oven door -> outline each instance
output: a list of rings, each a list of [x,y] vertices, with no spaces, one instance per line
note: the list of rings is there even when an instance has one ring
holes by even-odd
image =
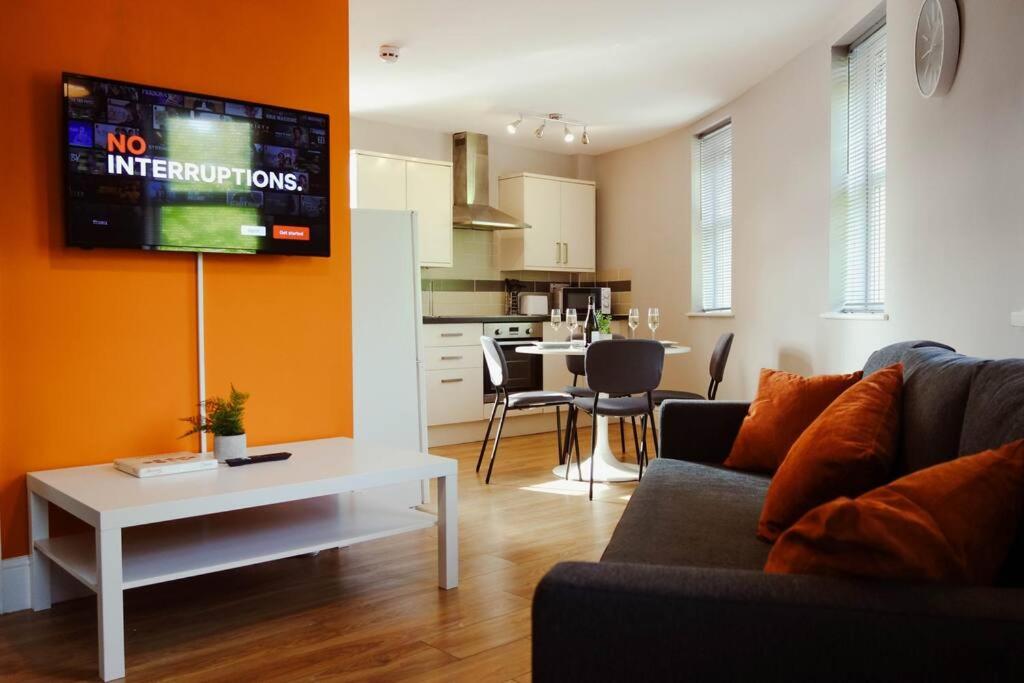
[[[515,348],[523,346],[530,346],[540,338],[522,338],[514,340],[499,340],[497,343],[501,348],[504,355],[509,376],[505,386],[510,393],[524,391],[537,391],[543,389],[543,356],[517,353]],[[483,371],[483,393],[484,403],[491,403],[495,401],[496,392],[491,380],[485,364]]]

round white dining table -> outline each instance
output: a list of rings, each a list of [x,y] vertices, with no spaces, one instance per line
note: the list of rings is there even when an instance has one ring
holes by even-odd
[[[621,462],[615,456],[610,448],[608,417],[598,416],[596,420],[596,448],[592,456],[594,460],[594,481],[609,482],[619,482],[636,480],[638,476],[638,465]],[[520,346],[515,349],[517,353],[546,356],[551,355],[585,355],[587,349],[558,345],[560,346]],[[667,345],[665,349],[666,356],[678,356],[691,352],[691,347],[679,345]],[[581,463],[583,481],[589,481],[591,463],[589,458]],[[569,464],[568,460],[565,465],[556,466],[552,471],[558,476],[564,478],[566,474],[565,469]],[[569,471],[569,479],[580,481],[578,470],[574,465]],[[605,393],[600,397],[608,397]]]

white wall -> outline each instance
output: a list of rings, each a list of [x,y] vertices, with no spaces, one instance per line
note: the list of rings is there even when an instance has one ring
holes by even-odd
[[[888,0],[888,164],[887,309],[892,319],[884,322],[823,320],[828,301],[830,47],[874,7],[875,1],[851,2],[831,33],[760,84],[698,124],[636,147],[598,156],[598,268],[632,268],[634,305],[662,308],[662,336],[692,344],[696,353],[667,362],[665,384],[697,391],[707,385],[707,358],[720,332],[734,330],[736,338],[721,398],[751,398],[760,366],[778,367],[804,373],[837,372],[859,367],[871,350],[892,341],[915,338],[938,338],[969,354],[999,357],[1024,355],[1024,329],[1009,327],[1010,311],[1024,308],[1024,215],[1019,197],[1024,191],[1024,70],[1016,46],[1024,30],[1024,3],[1019,0],[961,0],[963,43],[957,79],[946,98],[926,100],[917,93],[912,53],[919,0]],[[690,294],[691,144],[696,133],[724,118],[732,117],[734,140],[734,319],[686,318]]]

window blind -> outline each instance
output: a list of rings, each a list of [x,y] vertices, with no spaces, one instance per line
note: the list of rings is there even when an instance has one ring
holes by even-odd
[[[843,290],[842,307],[843,312],[881,311],[884,307],[885,295],[886,168],[886,30],[884,25],[852,46],[849,54],[848,139],[848,154],[845,186],[846,202],[846,217],[842,239],[845,244],[842,279]]]
[[[701,304],[704,311],[731,310],[732,262],[732,129],[730,123],[699,137],[699,224],[700,228]]]

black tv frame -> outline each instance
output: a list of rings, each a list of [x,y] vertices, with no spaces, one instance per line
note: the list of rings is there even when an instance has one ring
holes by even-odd
[[[329,114],[273,104],[135,82],[62,70],[60,95],[61,125],[59,152],[62,156],[61,163],[63,170],[63,210],[65,246],[88,250],[103,248],[149,251],[165,253],[206,253],[254,256],[258,255],[267,256],[331,257],[331,237],[333,230],[330,214],[333,203],[331,193],[331,122]],[[78,244],[70,240],[70,171],[68,159],[68,107],[64,85],[69,78],[92,79],[135,88],[146,88],[198,98],[203,98],[244,105],[289,111],[304,115],[322,117],[326,120],[327,142],[325,148],[323,165],[327,192],[327,233],[326,248],[323,252],[295,253],[222,249],[197,247],[193,249],[187,248],[159,249],[157,245],[117,246]]]

